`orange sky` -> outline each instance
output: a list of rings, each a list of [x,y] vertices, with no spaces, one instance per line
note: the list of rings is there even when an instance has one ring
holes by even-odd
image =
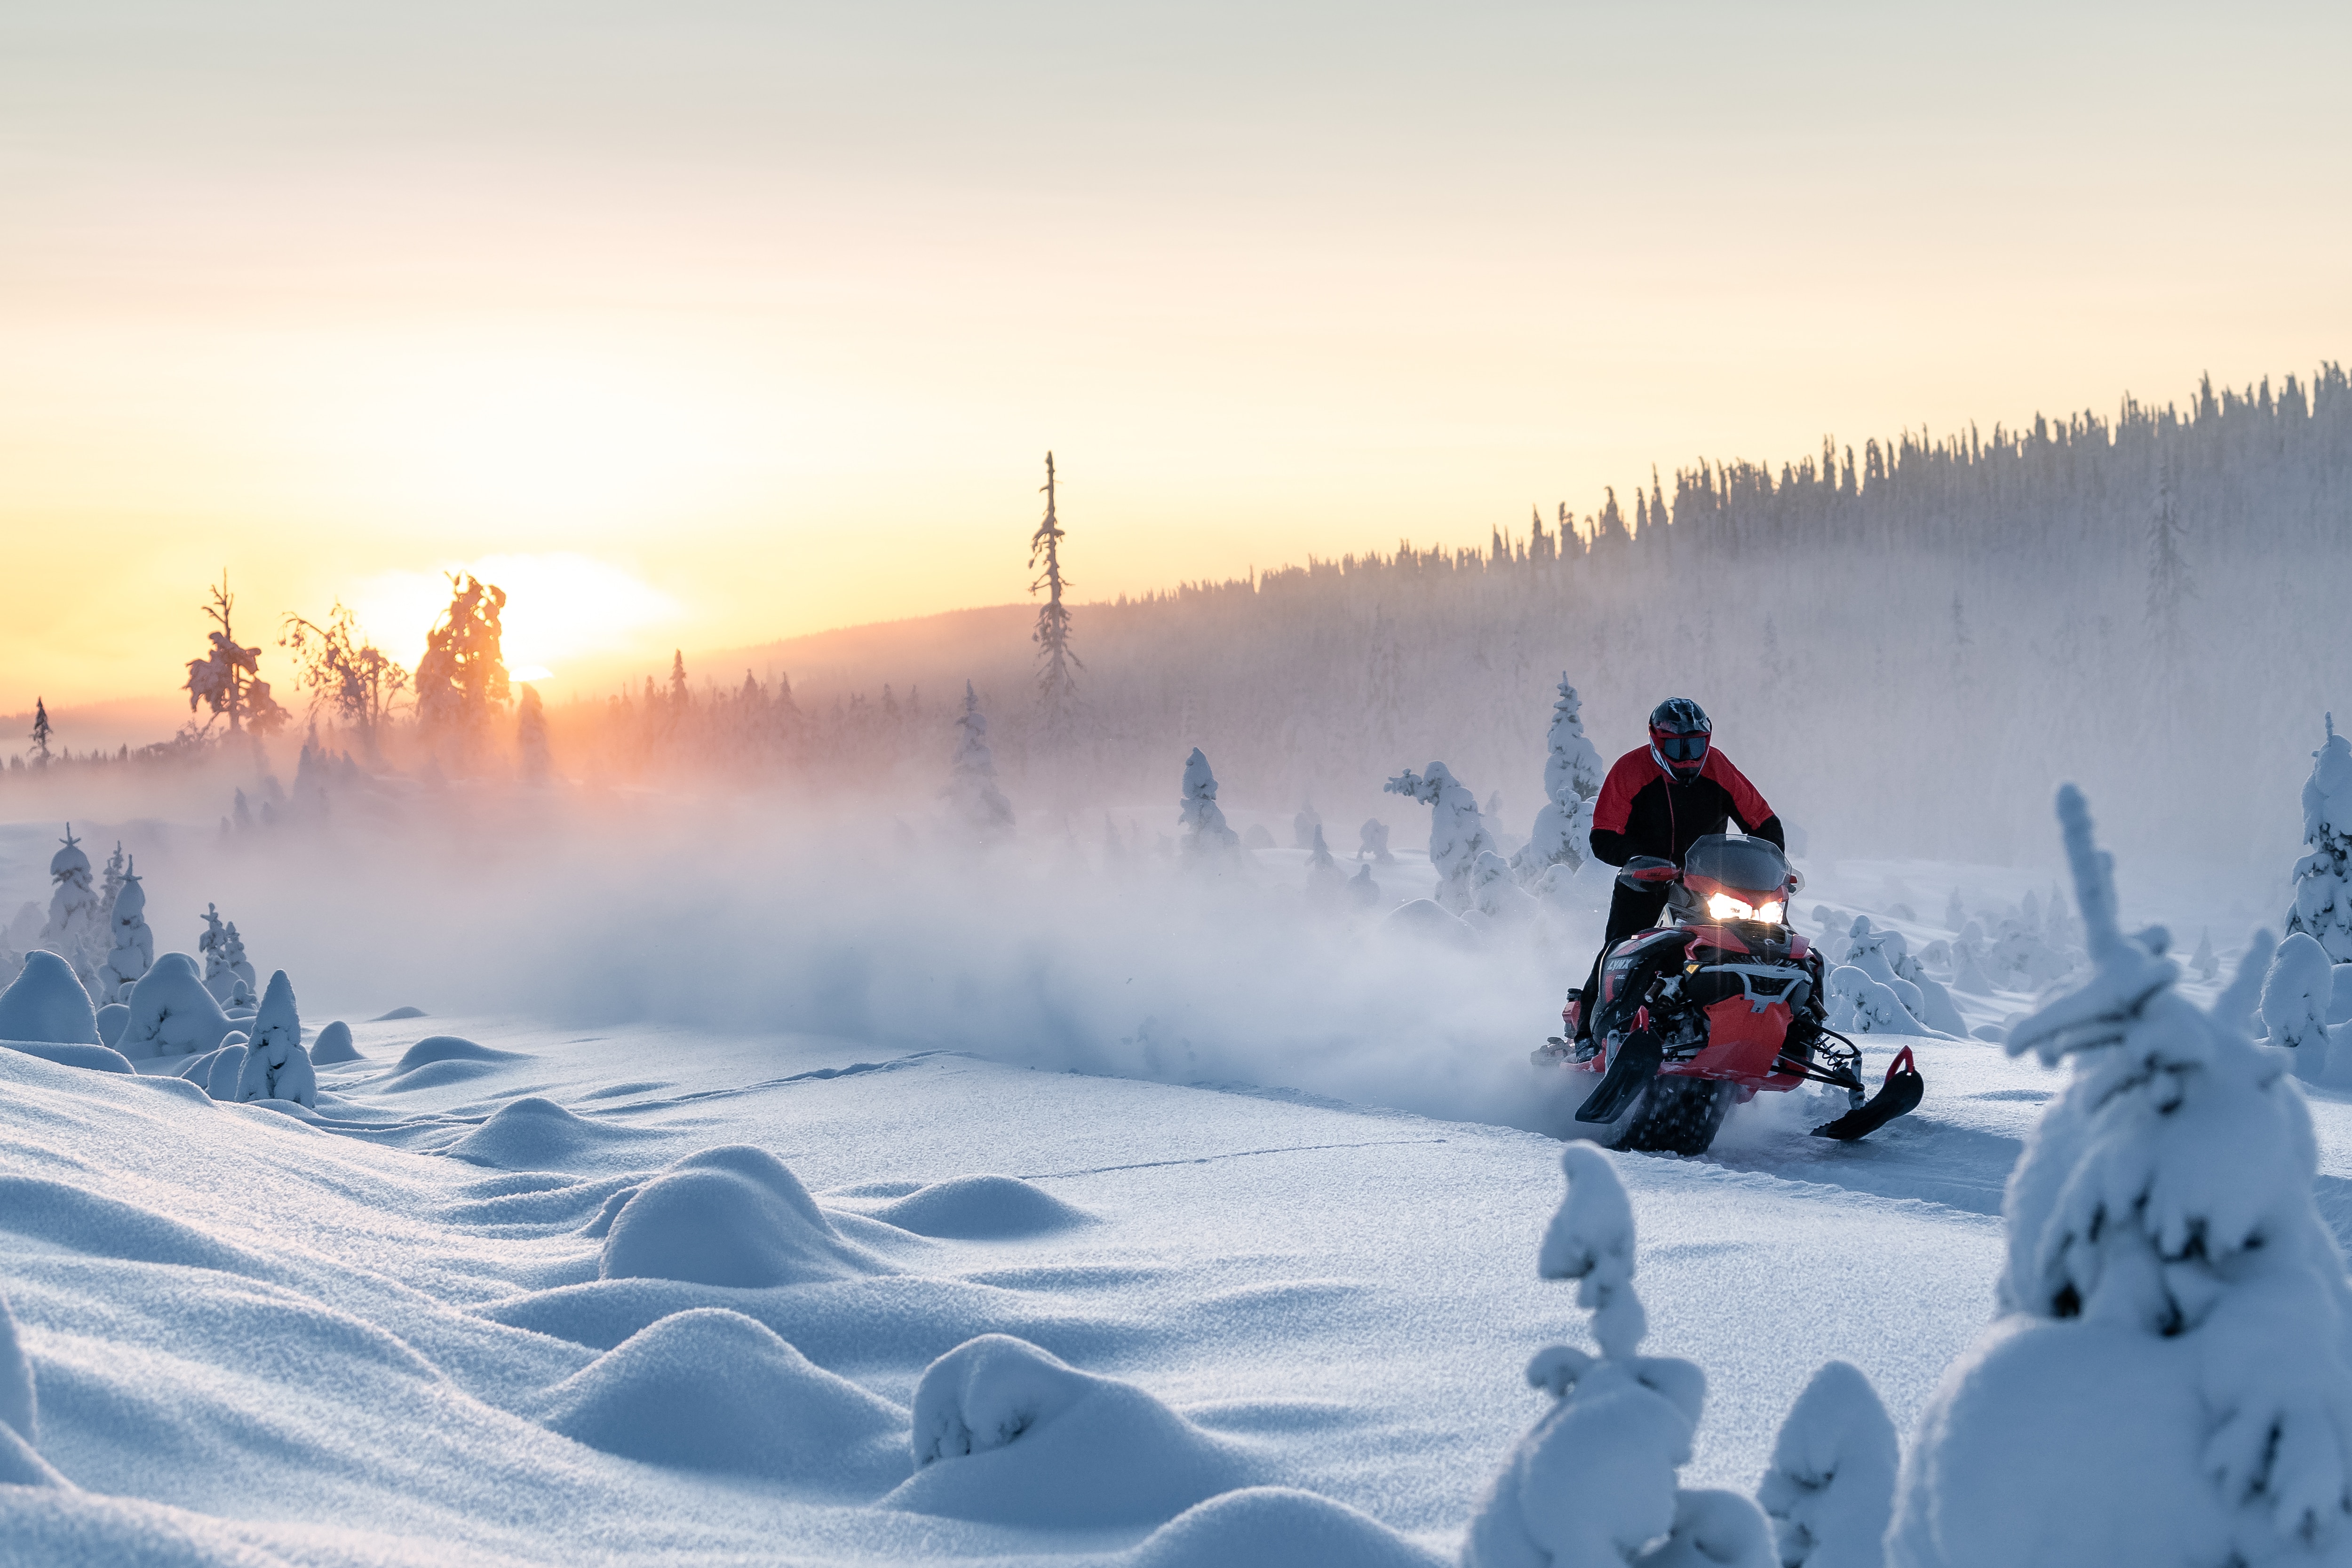
[[[1698,455],[1791,456],[1841,438],[2186,395],[2201,369],[2237,382],[2352,351],[2352,143],[2336,120],[2352,29],[2343,7],[1993,6],[1021,5],[420,4],[374,12],[278,0],[81,0],[0,15],[0,164],[10,197],[0,287],[0,528],[16,592],[0,629],[0,710],[164,691],[202,643],[201,589],[226,567],[257,637],[284,612],[359,605],[390,649],[414,652],[440,570],[489,559],[511,580],[514,662],[551,666],[556,691],[625,662],[1021,596],[1044,450],[1058,451],[1076,593],[1099,597],[1412,538],[1465,542]]]

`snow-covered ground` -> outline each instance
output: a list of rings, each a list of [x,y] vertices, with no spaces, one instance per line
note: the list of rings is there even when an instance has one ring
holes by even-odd
[[[152,1061],[129,1078],[0,1052],[0,1279],[37,1382],[37,1453],[79,1490],[0,1489],[0,1561],[255,1563],[1048,1561],[1152,1565],[1450,1559],[1486,1483],[1548,1401],[1522,1375],[1538,1346],[1585,1332],[1570,1288],[1537,1279],[1536,1248],[1561,1193],[1559,1150],[1544,1120],[1527,1051],[1556,1014],[1537,977],[1586,961],[1576,952],[1499,971],[1527,989],[1429,1046],[1424,1082],[1391,1039],[1363,1071],[1283,1038],[1247,1082],[1230,1011],[1201,1036],[1208,1082],[1149,1039],[1031,1042],[986,1015],[929,1043],[698,1025],[567,1027],[488,1015],[354,1022],[359,1061],[320,1065],[317,1110],[215,1103]],[[1689,1357],[1711,1380],[1688,1483],[1752,1490],[1781,1417],[1823,1361],[1853,1362],[1907,1431],[1945,1367],[1990,1317],[2003,1180],[2060,1075],[1974,1040],[1914,1041],[1929,1086],[1921,1110],[1856,1145],[1805,1138],[1811,1107],[1777,1096],[1737,1111],[1706,1157],[1612,1156],[1636,1209],[1650,1353]],[[1959,867],[1828,867],[1802,898],[1933,941],[1952,885],[1979,904],[2048,885]],[[2352,1105],[2316,1091],[2322,1213],[2352,1239]],[[2023,1010],[2023,995],[1958,998],[1972,1028]],[[1038,1009],[1057,1032],[1083,1036],[1095,1018]],[[1251,1006],[1282,977],[1235,976]],[[1864,1073],[1884,1068],[1891,1037],[1871,1036]]]

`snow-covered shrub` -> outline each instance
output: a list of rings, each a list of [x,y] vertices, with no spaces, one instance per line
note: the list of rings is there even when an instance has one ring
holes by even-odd
[[[1963,936],[1953,944],[1953,989],[1978,996],[1990,996],[1996,988],[1985,971],[1979,956],[1977,944]]]
[[[1918,958],[1909,953],[1906,940],[1898,931],[1870,931],[1866,919],[1859,917],[1845,962],[1860,967],[1891,987],[1919,1022],[1933,1031],[1957,1036],[1967,1033],[1966,1024],[1943,985],[1927,973]]]
[[[1240,838],[1227,824],[1217,800],[1218,783],[1204,753],[1197,747],[1189,754],[1183,773],[1179,823],[1179,847],[1181,855],[1194,862],[1220,860],[1230,856],[1239,849]]]
[[[2294,865],[2294,902],[2286,917],[2287,933],[2313,936],[2334,962],[2352,962],[2352,741],[2334,731],[2332,714],[2326,716],[2326,741],[2315,757],[2315,767],[2303,789],[2304,841],[2310,851]]]
[[[1774,1526],[1780,1568],[1882,1568],[1899,1460],[1899,1439],[1891,1419],[1867,1377],[1848,1363],[1832,1360],[1818,1369],[1780,1427],[1769,1469],[1758,1488],[1758,1500]]]
[[[101,1040],[89,995],[64,959],[44,949],[27,955],[21,971],[0,995],[0,1040],[63,1044],[100,1044]]]
[[[185,954],[163,954],[134,987],[127,1002],[131,1014],[116,1048],[128,1057],[193,1053],[215,1050],[234,1027],[219,1004],[200,978],[194,959]]]
[[[1459,915],[1472,907],[1471,873],[1478,855],[1496,847],[1484,824],[1474,792],[1454,779],[1443,762],[1433,761],[1423,775],[1408,771],[1387,780],[1384,789],[1433,807],[1429,857],[1439,880],[1434,900],[1448,911]]]
[[[1358,873],[1347,882],[1346,890],[1349,899],[1358,908],[1370,908],[1378,905],[1381,898],[1381,889],[1370,874],[1370,863],[1360,864]]]
[[[110,921],[111,945],[106,962],[99,971],[99,999],[105,1002],[127,1002],[130,990],[153,963],[153,936],[144,918],[146,900],[141,878],[135,873],[135,858],[121,875],[121,884],[117,891]]]
[[[1371,860],[1385,863],[1394,860],[1389,849],[1389,828],[1377,819],[1368,819],[1360,829],[1360,845],[1356,857],[1360,860]]]
[[[1946,1374],[1905,1460],[1890,1549],[1896,1568],[2074,1568],[2085,1564],[2340,1563],[2352,1543],[2352,1286],[2313,1197],[2317,1153],[2309,1113],[2278,1054],[2255,1046],[2240,1029],[2271,955],[2263,935],[2210,1013],[2177,991],[2178,967],[2119,929],[2110,858],[2095,847],[2084,800],[2071,785],[2060,790],[2059,810],[2093,967],[2085,980],[2016,1026],[2007,1049],[2072,1061],[2072,1078],[2028,1138],[2003,1201],[2008,1237],[1995,1322]]]
[[[1968,919],[1958,888],[1955,885],[1947,904],[1944,917],[1946,928],[1958,935],[1963,928]]]
[[[1487,920],[1514,924],[1531,919],[1538,910],[1535,898],[1518,885],[1510,864],[1499,854],[1488,850],[1480,853],[1473,863],[1470,877],[1470,893],[1473,910]]]
[[[285,970],[274,971],[255,1019],[236,1093],[238,1101],[277,1099],[316,1106],[316,1079],[311,1060],[303,1045],[295,997]]]
[[[1307,850],[1320,841],[1321,819],[1310,801],[1303,801],[1299,810],[1295,814],[1293,822],[1294,847]]]
[[[1772,1568],[1774,1561],[1766,1522],[1752,1502],[1733,1493],[1679,1489],[1676,1471],[1687,1461],[1705,1399],[1706,1374],[1690,1361],[1637,1354],[1648,1323],[1633,1285],[1636,1234],[1630,1202],[1607,1156],[1589,1144],[1570,1144],[1561,1157],[1570,1189],[1540,1244],[1538,1269],[1543,1278],[1578,1281],[1599,1355],[1566,1344],[1546,1347],[1528,1364],[1529,1383],[1552,1394],[1557,1401],[1522,1440],[1488,1490],[1471,1522],[1461,1562],[1468,1568],[1624,1568],[1628,1565],[1717,1564],[1727,1568]]]
[[[1562,672],[1549,737],[1544,785],[1547,801],[1536,817],[1528,841],[1511,859],[1523,883],[1531,883],[1555,863],[1580,866],[1589,855],[1593,803],[1606,772],[1601,758],[1581,727],[1580,695]]]
[[[997,785],[992,752],[985,739],[987,723],[972,685],[968,680],[962,712],[955,721],[958,733],[949,784],[943,793],[958,828],[971,841],[984,843],[1011,835],[1014,821],[1014,810]]]
[[[1870,1032],[1916,1035],[1924,1030],[1895,990],[1861,968],[1846,964],[1831,968],[1825,983],[1829,1029],[1845,1034]]]
[[[2219,971],[2219,961],[2210,939],[2210,927],[2200,928],[2200,941],[2190,962],[2190,967],[2200,979],[2210,983],[2217,977]]]
[[[1323,901],[1338,896],[1347,884],[1345,874],[1340,871],[1325,841],[1321,826],[1318,821],[1309,831],[1307,889],[1310,894]]]

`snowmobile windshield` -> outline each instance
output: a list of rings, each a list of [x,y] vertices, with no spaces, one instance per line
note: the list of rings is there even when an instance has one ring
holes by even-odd
[[[1790,877],[1790,866],[1781,852],[1767,841],[1755,838],[1736,839],[1725,834],[1704,836],[1694,842],[1684,859],[1683,871],[1686,876],[1704,877],[1724,887],[1754,892],[1769,892],[1780,888]]]

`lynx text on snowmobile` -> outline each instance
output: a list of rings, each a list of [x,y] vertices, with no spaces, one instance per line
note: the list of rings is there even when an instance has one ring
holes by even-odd
[[[1678,870],[1670,860],[1637,855],[1621,870],[1618,880],[1630,887],[1666,887],[1669,924],[1626,937],[1603,956],[1590,1040],[1576,1041],[1576,998],[1563,1013],[1568,1031],[1529,1054],[1538,1068],[1584,1075],[1594,1083],[1574,1117],[1594,1139],[1612,1148],[1697,1154],[1708,1148],[1730,1107],[1763,1092],[1785,1092],[1809,1082],[1845,1090],[1850,1109],[1811,1133],[1838,1140],[1858,1139],[1918,1105],[1925,1085],[1907,1047],[1897,1053],[1877,1094],[1866,1098],[1856,1045],[1827,1029],[1821,955],[1785,921],[1789,903],[1802,883],[1780,850],[1765,840],[1717,834],[1696,840]]]

